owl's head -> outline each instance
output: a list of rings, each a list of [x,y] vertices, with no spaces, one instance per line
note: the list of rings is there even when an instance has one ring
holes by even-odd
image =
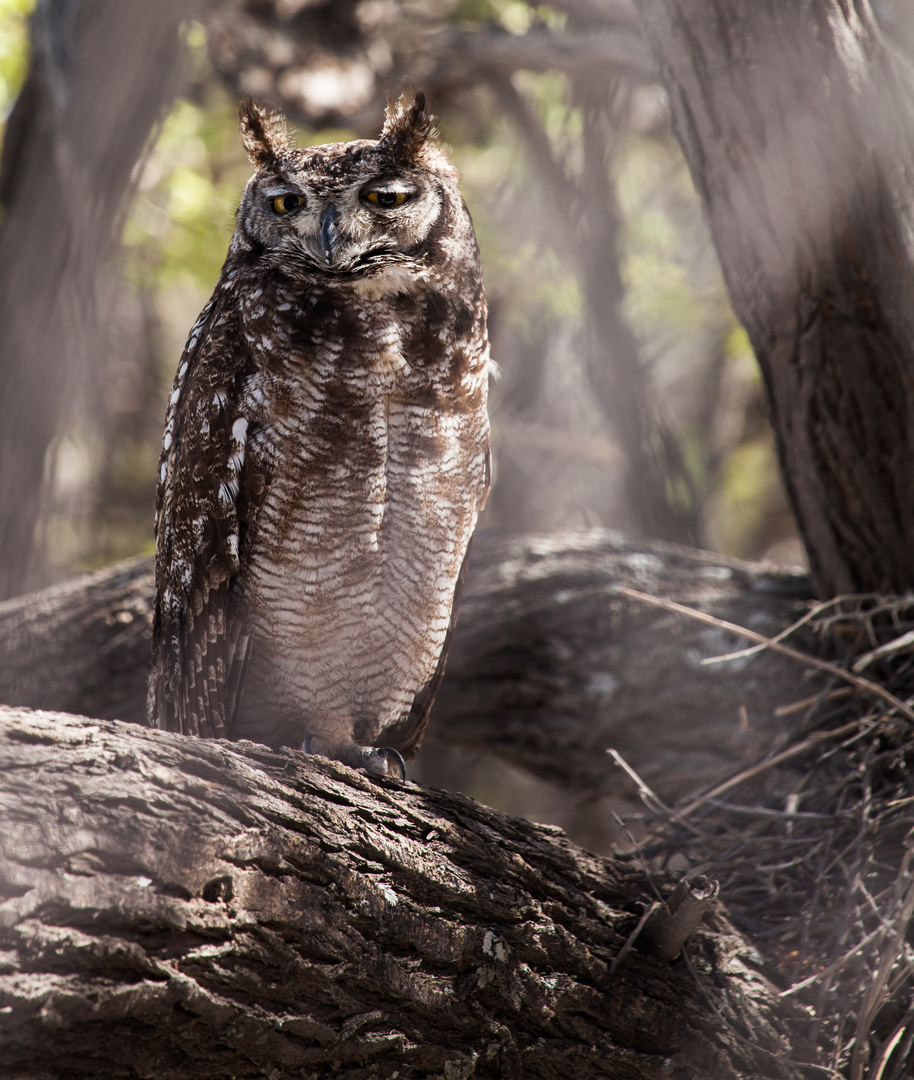
[[[453,236],[457,215],[472,229],[456,183],[456,172],[437,142],[434,119],[426,110],[424,95],[420,92],[409,102],[404,96],[388,108],[381,138],[297,149],[292,146],[283,117],[246,99],[240,109],[240,124],[245,148],[256,171],[246,187],[239,209],[235,243],[278,264],[336,278],[372,276],[395,264],[425,264],[446,231]]]

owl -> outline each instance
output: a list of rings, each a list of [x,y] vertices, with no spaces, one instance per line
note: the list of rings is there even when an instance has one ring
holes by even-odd
[[[294,149],[282,117],[248,100],[240,108],[241,137],[255,171],[241,198],[234,235],[215,291],[190,332],[168,404],[157,489],[155,610],[148,721],[163,730],[301,748],[377,774],[402,775],[418,749],[443,668],[471,537],[490,486],[486,309],[475,234],[452,167],[438,140],[422,93],[389,106],[380,138]]]

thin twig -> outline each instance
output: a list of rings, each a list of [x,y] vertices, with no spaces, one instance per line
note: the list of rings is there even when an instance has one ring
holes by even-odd
[[[839,597],[835,599],[818,604],[798,620],[766,642],[756,644],[744,649],[718,656],[703,658],[701,662],[702,667],[738,659],[746,658],[764,650],[772,644],[781,642],[836,602]]]
[[[686,818],[696,809],[710,800],[715,800],[723,793],[764,772],[771,768],[782,764],[801,756],[824,742],[843,738],[857,731],[860,726],[860,721],[854,721],[832,731],[818,733],[756,765],[746,769],[718,785],[702,795],[698,796],[690,803],[675,813],[678,818]]]
[[[886,943],[881,961],[863,1007],[859,1011],[855,1035],[855,1045],[851,1060],[850,1075],[851,1080],[862,1080],[864,1064],[862,1048],[866,1043],[876,1013],[885,1000],[884,989],[892,968],[898,960],[903,939],[914,910],[914,883],[907,890],[895,920],[895,928]],[[910,851],[902,861],[899,873],[899,882],[906,879],[910,868],[911,856]]]
[[[863,949],[873,940],[884,932],[883,926],[879,926],[865,937],[853,948],[831,964],[800,982],[794,984],[786,990],[780,992],[779,997],[783,998],[795,994],[820,980],[829,976],[840,970],[852,957]]]
[[[655,900],[643,912],[636,926],[612,961],[609,974],[613,975],[624,957],[630,952],[648,920],[662,905],[661,901]]]
[[[914,1019],[914,1008],[909,1008],[886,1044],[872,1075],[872,1080],[882,1080],[885,1068],[895,1049]]]
[[[615,749],[607,748],[606,753],[610,755],[617,766],[622,768],[636,784],[643,799],[651,808],[654,813],[660,812],[665,815],[670,815],[673,811],[664,802],[646,783]]]
[[[863,670],[876,660],[885,658],[902,651],[910,651],[914,645],[914,629],[858,657],[852,665],[853,671],[858,673]]]
[[[852,687],[842,687],[829,691],[815,694],[787,705],[777,707],[774,711],[775,718],[784,718],[812,706],[822,703],[841,699],[853,693]]]
[[[617,586],[614,591],[618,594],[643,603],[682,615],[748,639],[796,660],[803,664],[826,672],[853,685],[862,691],[882,699],[909,719],[914,722],[914,709],[879,685],[829,662],[810,656],[756,632],[672,601],[657,597],[623,586]]]

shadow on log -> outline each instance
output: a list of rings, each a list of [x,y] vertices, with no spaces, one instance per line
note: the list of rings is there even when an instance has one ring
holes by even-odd
[[[199,740],[108,721],[0,708],[0,793],[4,822],[0,848],[0,1073],[9,1078],[285,1077],[519,1077],[730,1078],[797,1077],[783,1023],[790,1012],[757,966],[757,954],[736,934],[716,905],[686,947],[686,957],[670,964],[630,949],[610,972],[642,914],[672,883],[574,848],[555,830],[507,817],[456,795],[368,777],[335,763],[241,743]]]
[[[433,712],[431,735],[440,742],[495,753],[584,798],[622,789],[629,784],[604,751],[613,746],[662,797],[672,800],[746,762],[786,728],[775,710],[822,687],[824,679],[771,652],[725,664],[702,666],[703,659],[741,648],[746,643],[730,634],[625,600],[615,592],[622,585],[672,599],[770,636],[782,630],[804,612],[812,592],[804,574],[657,542],[633,541],[604,529],[553,535],[481,534],[474,542],[469,573],[444,682]],[[150,560],[133,560],[0,605],[0,702],[141,722],[143,717],[153,579]]]

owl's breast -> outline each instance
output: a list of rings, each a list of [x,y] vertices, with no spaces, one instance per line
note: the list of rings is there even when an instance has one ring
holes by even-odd
[[[465,386],[466,360],[451,371],[446,364],[429,362],[427,351],[417,352],[410,321],[349,312],[361,328],[346,340],[325,333],[308,354],[290,355],[281,372],[272,372],[270,422],[263,428],[258,452],[270,477],[252,534],[244,588],[250,619],[279,681],[294,688],[294,697],[333,710],[395,719],[433,672],[446,635],[457,578],[485,491],[488,436],[483,382],[468,394]]]
[[[426,543],[423,538],[434,534],[439,549],[472,530],[483,484],[487,429],[484,412],[453,409],[445,396],[418,375],[405,355],[397,334],[377,338],[360,368],[330,380],[307,370],[280,394],[285,407],[264,430],[260,451],[272,475],[256,525],[256,565],[264,559],[299,577],[302,587],[317,593],[322,582],[332,583],[345,571],[367,580],[382,573],[392,559]]]

